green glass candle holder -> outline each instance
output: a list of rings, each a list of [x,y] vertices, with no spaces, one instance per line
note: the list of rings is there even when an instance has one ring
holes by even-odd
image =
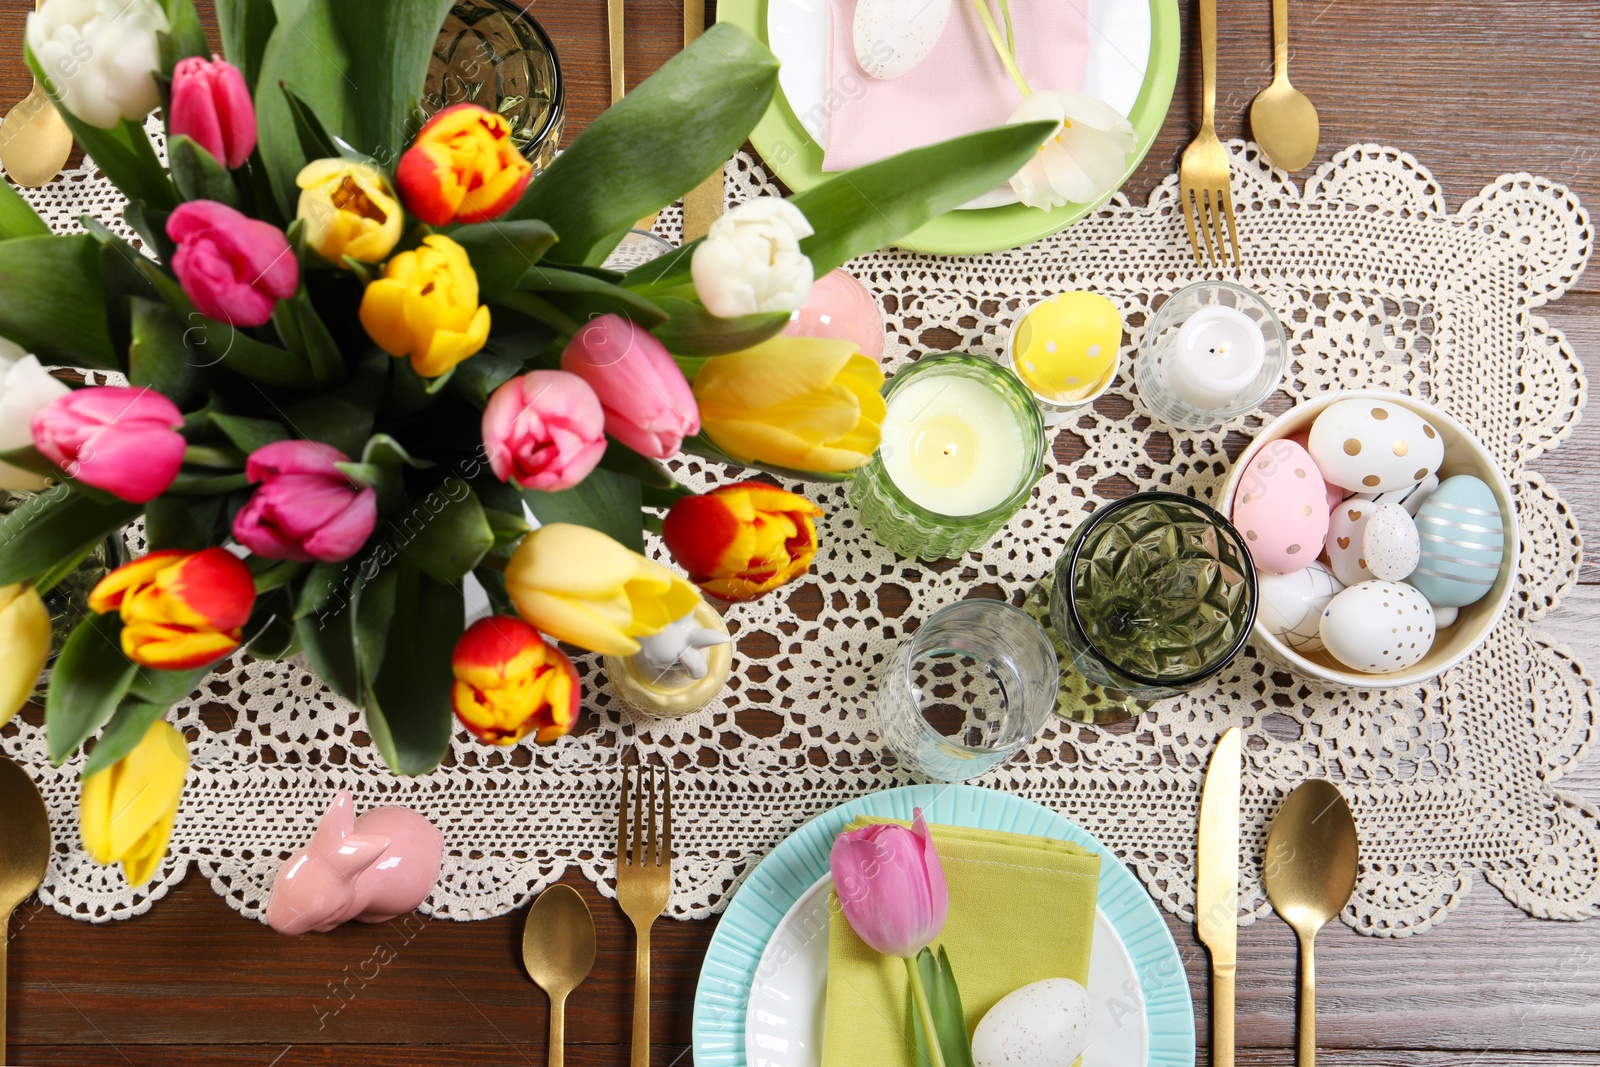
[[[1091,684],[1133,700],[1148,701],[1174,696],[1214,675],[1231,661],[1248,639],[1257,609],[1257,574],[1242,536],[1220,513],[1195,499],[1172,493],[1147,491],[1104,506],[1078,527],[1054,573],[1050,604],[1052,626],[1066,648],[1072,669]]]
[[[1041,473],[1045,449],[1043,423],[1031,393],[1014,373],[988,359],[962,353],[925,358],[897,373],[885,387],[884,396],[891,410],[885,429],[896,416],[896,398],[911,396],[914,388],[926,394],[930,382],[947,379],[956,390],[970,390],[972,382],[987,391],[982,412],[973,412],[972,429],[985,433],[1016,431],[1020,436],[1017,469],[1009,492],[996,502],[969,514],[945,514],[917,502],[891,477],[895,449],[906,446],[887,438],[871,461],[850,482],[849,498],[860,513],[863,524],[879,543],[902,556],[930,560],[959,557],[988,543],[1028,498]],[[1010,426],[994,426],[995,419],[1015,420]],[[980,436],[977,447],[986,445]]]

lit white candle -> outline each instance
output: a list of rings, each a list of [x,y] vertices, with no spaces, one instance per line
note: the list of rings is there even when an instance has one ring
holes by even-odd
[[[886,473],[900,491],[920,508],[944,516],[974,515],[995,508],[1014,494],[1023,478],[1029,453],[1020,417],[1000,393],[978,380],[957,374],[932,374],[912,381],[891,396],[883,426],[880,454]]]
[[[1163,361],[1164,377],[1171,392],[1185,403],[1202,410],[1225,409],[1256,380],[1264,364],[1266,344],[1261,327],[1246,314],[1233,307],[1214,305],[1199,309],[1184,322]]]

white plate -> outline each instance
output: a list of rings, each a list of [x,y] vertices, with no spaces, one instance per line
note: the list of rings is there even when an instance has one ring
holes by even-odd
[[[821,1067],[827,973],[831,875],[824,875],[796,901],[778,924],[760,959],[749,997],[745,1035],[746,1061],[749,1067]],[[1090,1041],[1080,1067],[1127,1067],[1146,1063],[1149,1041],[1144,1002],[1137,973],[1122,940],[1106,915],[1097,908],[1088,987],[1094,1004]]]
[[[827,144],[827,0],[770,0],[768,11],[768,45],[780,61],[780,87],[795,114],[819,145]],[[1088,0],[1089,55],[1084,92],[1105,101],[1127,116],[1141,93],[1149,61],[1151,42],[1151,5],[1123,0]],[[965,209],[980,209],[1017,203],[1015,194],[1007,185],[965,205]],[[1056,3],[1062,0],[1013,0],[1018,3]]]

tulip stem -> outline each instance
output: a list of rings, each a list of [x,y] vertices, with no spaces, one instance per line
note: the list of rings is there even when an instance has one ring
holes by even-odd
[[[185,449],[183,459],[186,464],[211,468],[238,470],[245,466],[246,458],[242,451],[230,448],[190,444]]]
[[[988,6],[989,0],[971,0],[997,53],[1008,73],[1024,97],[1033,96],[1033,91],[1024,78],[1013,56],[1011,48],[1002,40],[999,29]]]
[[[909,956],[905,961],[913,997],[924,1034],[932,1067],[945,1067],[944,1057],[932,1011],[917,959]]]

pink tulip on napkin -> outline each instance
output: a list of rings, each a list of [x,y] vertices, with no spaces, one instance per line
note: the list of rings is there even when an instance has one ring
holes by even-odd
[[[828,0],[828,107],[824,171],[846,170],[947,139],[1005,124],[1023,98],[996,55],[970,0],[953,0],[949,20],[936,47],[916,68],[900,78],[883,82],[868,77],[856,62],[852,26],[857,0]],[[1085,7],[1072,0],[1012,0],[1011,9],[1017,35],[1019,67],[1034,90],[1083,91],[1089,51],[1089,31]],[[817,130],[816,116],[800,115],[809,130]]]

